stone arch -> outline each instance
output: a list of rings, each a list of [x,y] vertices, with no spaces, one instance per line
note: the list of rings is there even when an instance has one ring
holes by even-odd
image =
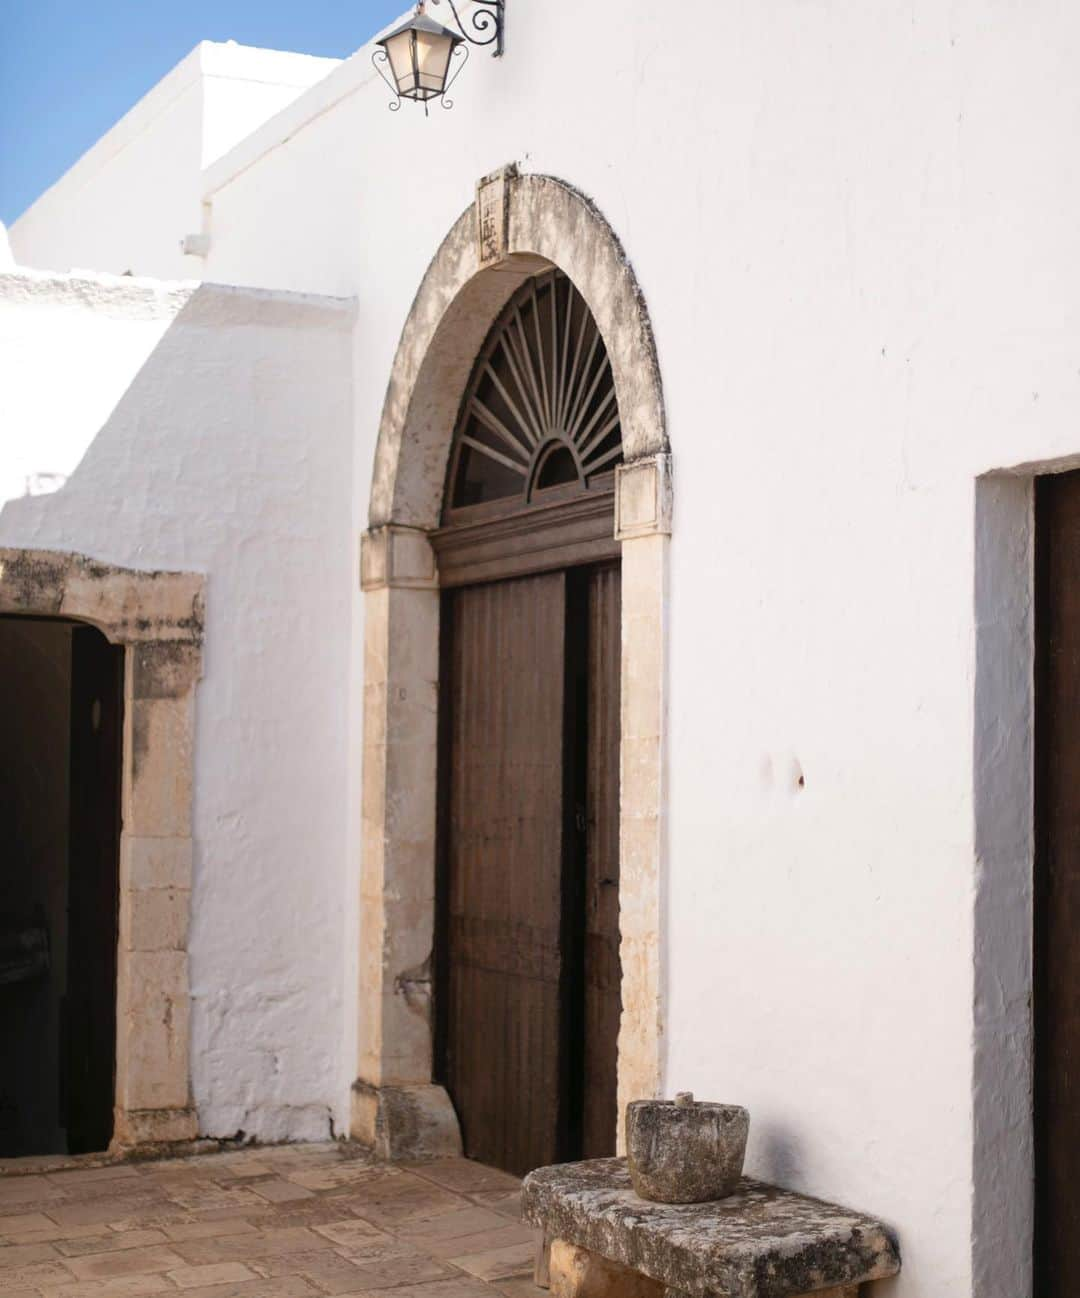
[[[619,1050],[619,1103],[662,1090],[661,897],[666,855],[666,681],[667,551],[671,527],[671,474],[662,386],[652,330],[634,271],[616,235],[595,206],[565,182],[546,176],[522,176],[510,167],[479,182],[476,203],[462,214],[436,252],[411,307],[392,367],[379,430],[361,567],[365,602],[364,722],[358,1076],[353,1088],[351,1133],[386,1158],[459,1152],[460,1138],[452,1105],[432,1075],[431,960],[435,918],[439,577],[429,533],[439,526],[453,428],[474,361],[495,318],[522,282],[555,266],[572,280],[593,314],[610,357],[622,430],[624,462],[616,471],[616,535],[622,550],[622,756],[620,821],[623,997]]]
[[[495,259],[482,260],[475,206],[467,209],[447,235],[424,277],[404,327],[390,377],[378,436],[368,520],[372,529],[391,524],[426,529],[438,527],[449,439],[473,362],[495,317],[519,285],[546,266],[557,266],[575,283],[595,318],[611,360],[621,419],[625,458],[630,463],[668,452],[662,384],[652,331],[640,287],[617,236],[595,206],[564,182],[545,176],[519,176],[501,174],[489,183],[504,188],[504,239]]]
[[[194,695],[202,670],[204,578],[198,574],[128,570],[72,553],[0,548],[0,613],[61,618],[93,624],[113,644],[125,646],[121,796],[120,885],[114,1147],[120,1149],[193,1139],[198,1132],[190,1091],[189,990],[187,940],[191,888]]]

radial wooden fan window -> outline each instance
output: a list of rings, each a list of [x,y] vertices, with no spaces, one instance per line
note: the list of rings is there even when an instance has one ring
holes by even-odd
[[[592,314],[572,282],[560,271],[550,271],[527,282],[509,302],[487,338],[466,391],[456,431],[450,470],[449,510],[504,500],[509,508],[534,502],[549,488],[590,488],[600,476],[609,475],[622,455],[620,420],[608,354]]]

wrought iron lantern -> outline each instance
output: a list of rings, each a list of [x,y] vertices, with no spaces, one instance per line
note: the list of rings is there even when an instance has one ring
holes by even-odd
[[[448,1],[459,30],[454,31],[437,23],[426,14],[426,0],[420,0],[412,18],[376,42],[372,58],[375,68],[395,93],[390,108],[397,112],[403,99],[423,102],[427,114],[429,100],[439,98],[445,109],[453,106],[446,92],[459,75],[468,57],[470,45],[495,47],[493,54],[498,57],[503,51],[504,12],[505,0],[473,0],[476,9],[470,14],[468,24],[462,22],[454,0]]]

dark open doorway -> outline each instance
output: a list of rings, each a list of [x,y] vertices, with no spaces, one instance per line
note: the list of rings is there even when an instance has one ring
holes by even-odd
[[[1035,1291],[1039,1298],[1073,1298],[1080,1290],[1080,1186],[1076,1174],[1076,1154],[1080,1146],[1080,797],[1080,473],[1073,472],[1036,479],[1036,739],[1035,794],[1036,829],[1034,962],[1036,1209],[1035,1238]]]
[[[94,628],[64,620],[0,616],[0,910],[0,1156],[98,1151],[107,1148],[112,1136],[114,1102],[123,653]]]

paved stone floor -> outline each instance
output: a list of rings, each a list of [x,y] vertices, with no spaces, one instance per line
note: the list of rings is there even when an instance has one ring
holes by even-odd
[[[516,1179],[463,1159],[398,1167],[374,1164],[347,1146],[307,1145],[208,1153],[172,1160],[54,1171],[44,1159],[30,1173],[7,1165],[0,1176],[0,1294],[5,1298],[139,1298],[143,1295],[184,1294],[186,1298],[299,1298],[317,1294],[408,1298],[548,1298],[531,1283],[535,1233],[519,1223]]]

